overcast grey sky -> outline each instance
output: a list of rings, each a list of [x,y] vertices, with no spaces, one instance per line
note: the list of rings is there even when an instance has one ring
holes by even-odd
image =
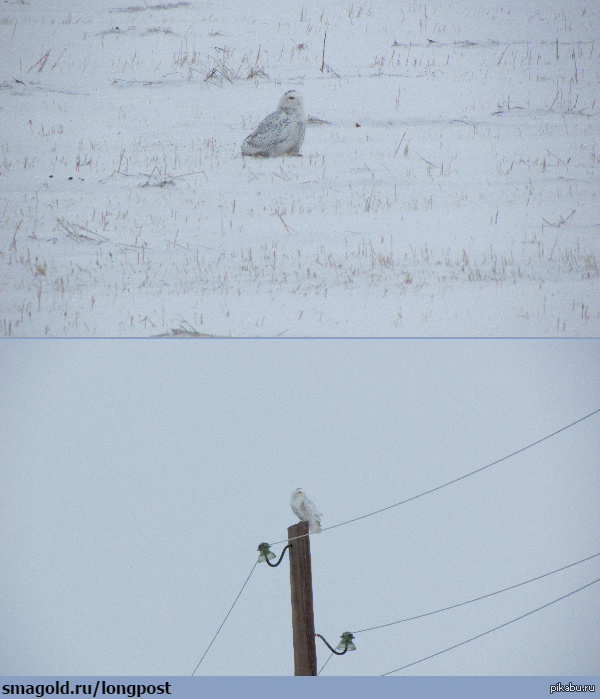
[[[0,673],[49,675],[188,674],[193,671],[255,562],[258,542],[282,540],[296,519],[289,507],[290,491],[302,486],[323,513],[322,524],[327,527],[392,504],[499,459],[600,407],[600,343],[596,341],[309,340],[179,341],[23,340],[0,342],[1,545]],[[529,450],[479,474],[407,504],[311,537],[316,631],[336,643],[342,631],[361,629],[444,607],[518,583],[600,551],[600,418],[599,414]],[[502,630],[408,669],[402,674],[599,674],[600,583]],[[600,577],[600,557],[529,585],[452,611],[356,636],[357,652],[330,661],[323,674],[380,674],[468,639]],[[259,565],[197,674],[293,674],[288,559],[276,570]],[[319,667],[330,654],[322,644],[318,646]]]

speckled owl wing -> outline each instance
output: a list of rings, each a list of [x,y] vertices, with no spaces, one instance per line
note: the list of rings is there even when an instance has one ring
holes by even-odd
[[[282,111],[278,111],[270,114],[261,122],[253,133],[249,136],[247,140],[250,145],[258,149],[265,150],[274,145],[285,141],[292,135],[294,122],[289,115]]]

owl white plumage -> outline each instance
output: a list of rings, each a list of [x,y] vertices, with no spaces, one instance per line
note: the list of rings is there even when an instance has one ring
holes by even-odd
[[[268,115],[248,137],[242,143],[241,149],[243,156],[273,157],[298,155],[304,139],[306,124],[302,95],[293,89],[284,94],[280,100],[276,111]]]
[[[309,521],[309,533],[318,533],[321,531],[320,520],[321,515],[312,501],[306,497],[302,488],[297,488],[291,495],[290,503],[292,511],[302,521]]]

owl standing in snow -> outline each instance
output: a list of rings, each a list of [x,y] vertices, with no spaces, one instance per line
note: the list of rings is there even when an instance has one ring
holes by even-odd
[[[307,498],[304,492],[300,487],[292,492],[290,502],[292,510],[301,521],[309,521],[309,533],[318,533],[321,531],[320,520],[321,515],[312,501]]]
[[[268,115],[248,137],[242,143],[241,149],[243,156],[273,157],[284,156],[298,156],[304,139],[306,124],[306,118],[304,112],[302,95],[293,89],[284,94],[280,100],[276,111]]]

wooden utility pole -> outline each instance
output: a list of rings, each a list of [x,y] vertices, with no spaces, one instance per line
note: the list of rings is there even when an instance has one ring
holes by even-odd
[[[310,548],[309,525],[307,521],[302,521],[288,528],[288,540],[292,545],[289,551],[292,617],[294,656],[294,667],[296,676],[317,676],[317,661],[314,622],[312,580]]]

